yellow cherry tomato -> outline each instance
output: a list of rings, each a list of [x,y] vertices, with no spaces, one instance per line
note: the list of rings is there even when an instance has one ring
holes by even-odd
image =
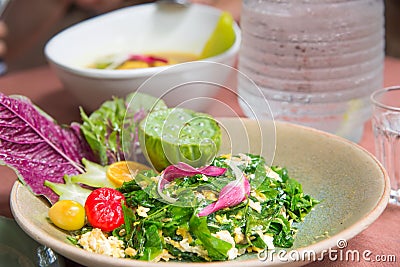
[[[75,201],[71,200],[60,200],[53,205],[48,211],[48,215],[53,224],[62,229],[65,230],[71,231],[80,229],[84,226],[85,222],[85,211],[83,206],[79,203]]]

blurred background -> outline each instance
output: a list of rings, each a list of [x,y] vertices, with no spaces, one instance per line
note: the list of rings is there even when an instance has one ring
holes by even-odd
[[[386,30],[386,54],[390,56],[396,57],[400,57],[400,0],[385,0],[385,4]]]
[[[13,0],[3,16],[3,20],[7,26],[8,33],[4,40],[7,48],[7,50],[3,57],[8,66],[8,71],[11,72],[39,66],[47,63],[46,62],[43,51],[44,46],[51,37],[58,32],[78,22],[97,15],[117,8],[154,1],[138,0],[39,0]],[[400,57],[400,0],[385,0],[386,32],[386,55],[396,57]],[[230,11],[238,21],[240,12],[240,0],[204,0],[196,1],[192,1],[212,5]]]

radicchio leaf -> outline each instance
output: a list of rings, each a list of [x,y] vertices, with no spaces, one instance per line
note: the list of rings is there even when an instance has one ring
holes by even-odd
[[[44,195],[52,204],[58,200],[58,196],[49,188],[43,185],[45,180],[52,182],[59,183],[64,183],[63,176],[77,174],[83,172],[81,161],[82,158],[93,159],[91,151],[80,133],[79,125],[73,124],[69,127],[62,127],[55,122],[51,117],[33,105],[29,99],[20,96],[8,97],[0,92],[0,164],[6,164],[16,172],[21,182],[26,185],[35,195]]]

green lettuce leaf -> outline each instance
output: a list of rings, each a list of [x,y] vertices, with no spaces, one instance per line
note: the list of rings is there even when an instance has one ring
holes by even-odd
[[[146,241],[144,245],[144,249],[143,254],[139,259],[141,260],[150,261],[154,260],[157,256],[161,254],[163,250],[163,243],[158,233],[158,229],[156,225],[151,225],[145,229],[145,233]]]
[[[209,256],[213,260],[226,260],[228,256],[228,251],[232,248],[232,244],[218,238],[212,236],[210,231],[207,225],[207,217],[198,217],[197,215],[193,215],[190,220],[189,225],[190,229],[201,242],[207,251]]]
[[[85,113],[83,109],[80,110],[83,123],[81,129],[86,140],[97,157],[100,165],[108,165],[114,162],[124,160],[129,160],[138,161],[137,156],[139,146],[137,140],[137,125],[146,115],[149,111],[166,108],[165,103],[161,100],[145,94],[137,93],[132,93],[124,99],[115,97],[111,100],[105,102],[95,111],[89,116]]]
[[[87,189],[82,187],[78,184],[71,181],[71,176],[65,175],[64,177],[65,183],[56,183],[45,180],[44,185],[48,187],[54,191],[58,196],[59,194],[59,200],[73,200],[79,203],[83,206],[85,206],[85,203],[87,198],[92,191],[92,190]]]

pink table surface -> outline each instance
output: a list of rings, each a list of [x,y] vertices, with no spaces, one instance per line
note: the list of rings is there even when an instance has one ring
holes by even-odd
[[[64,89],[62,85],[50,68],[46,65],[41,67],[13,73],[4,76],[0,78],[0,92],[7,94],[19,94],[27,96],[35,103],[59,122],[68,124],[74,121],[80,121],[79,112],[77,106],[76,101],[72,95]],[[348,241],[348,245],[346,249],[343,253],[348,250],[356,250],[361,253],[367,251],[371,252],[368,257],[370,261],[362,258],[358,261],[342,259],[333,260],[326,256],[323,262],[317,261],[308,265],[312,267],[317,266],[400,266],[400,207],[389,205],[383,213],[372,225],[357,236]],[[9,204],[9,198],[11,189],[13,184],[17,178],[14,172],[10,169],[4,166],[0,166],[1,181],[0,194],[0,216],[12,217]],[[393,58],[385,58],[384,86],[400,85],[400,60]],[[369,120],[366,124],[362,139],[359,144],[370,152],[374,153],[372,132]],[[236,111],[238,115],[243,115],[238,105],[234,94],[225,94],[221,93],[216,97],[221,101],[226,103]],[[208,110],[213,116],[226,116],[225,111],[220,109],[217,105]],[[67,266],[79,266],[78,264],[71,262],[67,260]],[[396,262],[386,262],[390,258],[391,261],[394,257]]]

